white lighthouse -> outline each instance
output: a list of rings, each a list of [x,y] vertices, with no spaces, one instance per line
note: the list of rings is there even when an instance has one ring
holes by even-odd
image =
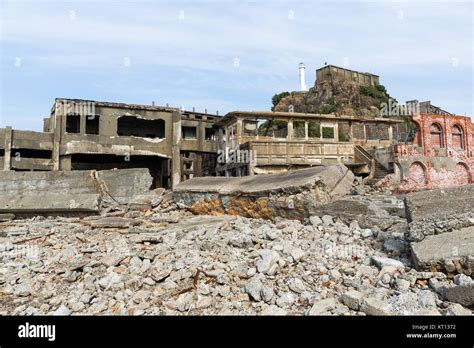
[[[299,73],[300,89],[301,91],[305,91],[307,90],[305,82],[305,67],[304,63],[301,62],[299,65]]]

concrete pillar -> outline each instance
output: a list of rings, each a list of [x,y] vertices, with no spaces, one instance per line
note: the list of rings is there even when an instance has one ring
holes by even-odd
[[[241,138],[243,131],[242,133],[243,125],[243,120],[241,119],[237,119],[236,128],[236,147],[238,148],[241,143]]]
[[[336,142],[339,142],[339,137],[338,126],[338,122],[335,122],[334,125],[334,138]]]
[[[64,116],[55,114],[53,118],[53,146],[52,153],[53,167],[53,171],[57,171],[60,170],[60,145],[62,133],[63,124],[62,119],[63,121]]]
[[[172,117],[172,149],[171,172],[171,186],[173,190],[179,183],[181,179],[181,154],[180,154],[182,130],[181,127],[181,115],[179,111],[174,111]]]
[[[4,166],[3,171],[7,171],[11,170],[11,152],[12,140],[13,132],[12,127],[8,126],[5,129],[5,133],[4,154]]]
[[[288,140],[292,140],[293,138],[293,121],[294,120],[290,119],[287,124],[287,138]]]
[[[59,163],[60,163],[59,168],[59,170],[64,171],[69,171],[72,169],[71,156],[72,155],[62,155],[64,156],[60,156]]]
[[[85,134],[86,126],[86,117],[88,117],[84,114],[81,114],[80,117],[80,126],[79,133],[81,134]]]
[[[392,142],[393,138],[393,127],[391,124],[388,129],[389,141]]]
[[[307,140],[309,139],[308,134],[308,121],[305,121],[305,139]]]

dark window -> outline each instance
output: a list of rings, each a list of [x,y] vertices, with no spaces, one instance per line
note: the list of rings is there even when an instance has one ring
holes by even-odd
[[[99,116],[97,115],[88,115],[86,118],[86,128],[85,133],[88,134],[99,134]]]
[[[131,136],[153,138],[165,138],[165,121],[160,119],[156,120],[152,120],[139,118],[134,116],[123,116],[118,119],[118,123],[117,134],[120,136]]]
[[[216,140],[215,134],[215,130],[211,128],[205,128],[205,140]]]
[[[51,159],[52,157],[52,151],[50,150],[29,149],[21,148],[12,148],[11,151],[12,155],[18,158],[32,158],[47,159]]]
[[[196,139],[197,137],[197,128],[195,127],[182,127],[182,138],[185,139]]]
[[[80,133],[80,116],[78,115],[67,115],[66,120],[66,132],[69,133]]]

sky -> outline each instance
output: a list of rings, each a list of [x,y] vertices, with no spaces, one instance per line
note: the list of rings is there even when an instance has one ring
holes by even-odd
[[[43,118],[48,116],[56,97],[128,103],[167,105],[223,114],[235,110],[270,110],[272,96],[278,92],[299,90],[298,64],[303,61],[306,66],[306,85],[314,86],[315,71],[326,63],[379,75],[381,84],[400,102],[413,99],[428,100],[451,113],[472,115],[474,110],[473,92],[474,20],[472,1],[453,0],[438,1],[272,0],[249,1],[237,0],[138,1],[126,0],[45,1],[41,0],[0,0],[0,74],[0,127],[11,126],[16,129],[42,130]]]

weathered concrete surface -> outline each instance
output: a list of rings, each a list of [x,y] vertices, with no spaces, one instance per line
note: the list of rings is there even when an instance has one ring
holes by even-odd
[[[474,203],[474,185],[464,185],[453,188],[414,192],[406,195],[406,199],[407,217],[410,222],[432,216],[436,216],[440,218],[457,214],[471,212],[473,211]]]
[[[465,227],[474,226],[474,185],[471,184],[448,189],[442,189],[427,191],[423,191],[407,194],[405,198],[405,205],[407,213],[407,218],[410,224],[406,238],[410,241],[422,241],[426,236],[444,233],[458,230]]]
[[[435,271],[440,271],[448,273],[464,273],[469,275],[473,273],[474,263],[474,227],[470,227],[447,233],[438,235],[428,236],[421,242],[411,244],[412,253],[415,266],[418,270]]]
[[[445,296],[448,301],[458,303],[466,307],[474,307],[474,284],[470,284],[468,285],[460,285],[452,287],[446,287],[444,290]]]
[[[98,212],[102,197],[109,197],[117,202],[124,201],[130,198],[148,191],[152,183],[152,179],[147,169],[141,168],[131,169],[112,170],[102,171],[69,171],[47,172],[0,172],[0,213],[51,213],[74,212]]]
[[[218,177],[195,178],[179,184],[173,193],[173,199],[180,205],[190,209],[194,214],[202,214],[219,215],[223,214],[238,215],[247,217],[273,219],[278,216],[301,220],[313,214],[320,205],[329,203],[334,199],[349,192],[355,176],[343,165],[330,165],[286,172],[277,174],[261,175],[235,178]]]

